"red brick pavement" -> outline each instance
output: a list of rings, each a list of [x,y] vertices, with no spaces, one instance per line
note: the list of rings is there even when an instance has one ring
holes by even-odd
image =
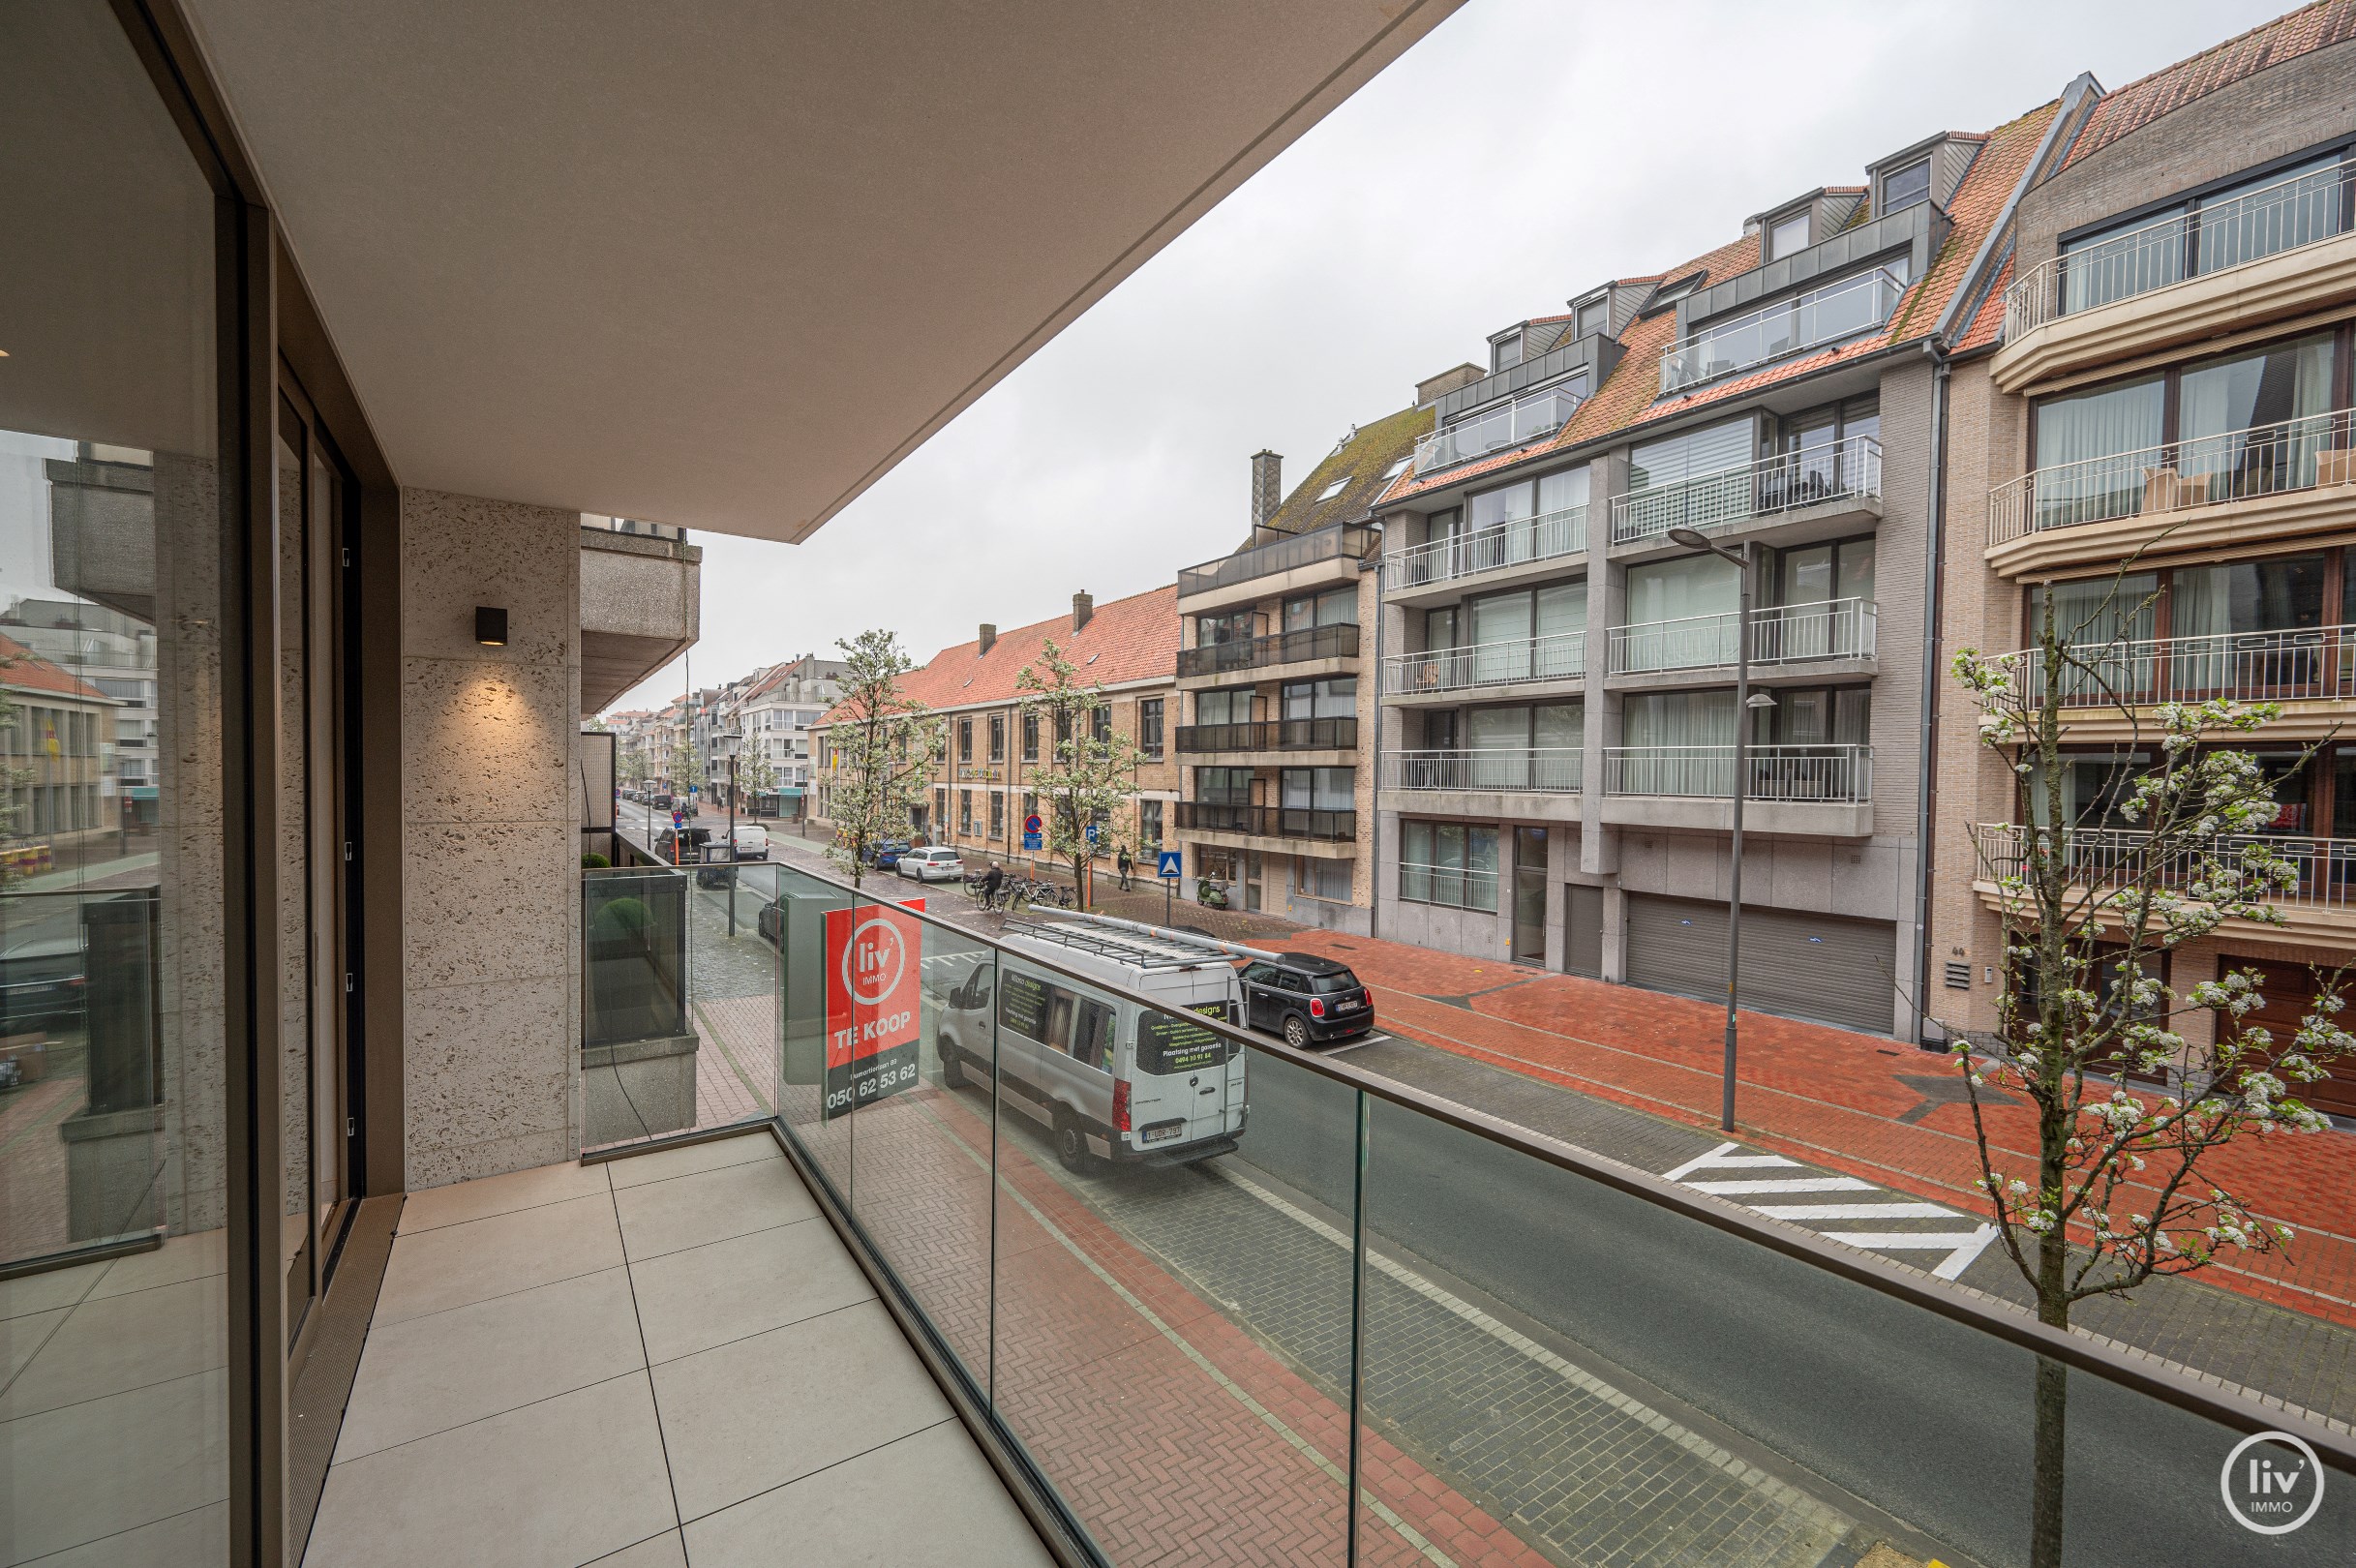
[[[86,1103],[86,1085],[79,1071],[58,1075],[13,1091],[0,1103],[0,1261],[56,1251],[72,1245],[69,1235],[69,1200],[64,1145],[58,1134],[57,1126]]]
[[[1370,983],[1385,1028],[1422,1042],[1692,1125],[1715,1127],[1718,1115],[1724,1010],[1689,999],[1365,938],[1304,930],[1291,946],[1346,960]],[[1902,1077],[1953,1073],[1947,1056],[1847,1031],[1747,1011],[1739,1014],[1738,1137],[1759,1147],[1983,1214],[1970,1107],[1946,1102],[1904,1122],[1927,1098]],[[2356,1323],[2356,1135],[2332,1133],[2250,1138],[2212,1154],[2204,1167],[2298,1233],[2288,1251],[2205,1270],[2202,1279],[2345,1325]],[[2032,1165],[2036,1126],[2025,1105],[1986,1112],[1995,1148]]]
[[[859,1111],[847,1136],[800,1124],[840,1188],[848,1178],[854,1212],[978,1377],[992,1376],[999,1409],[1112,1560],[1129,1568],[1157,1564],[1326,1564],[1340,1558],[1344,1523],[1346,1411],[1114,1230],[1073,1191],[1002,1140],[998,1162],[1008,1198],[997,1205],[996,1361],[990,1365],[988,1121],[969,1098],[923,1088]],[[1470,1568],[1540,1568],[1548,1559],[1420,1464],[1370,1431],[1361,1449],[1366,1488],[1450,1561]],[[1427,1564],[1434,1559],[1370,1509],[1362,1533],[1363,1560],[1376,1564]]]

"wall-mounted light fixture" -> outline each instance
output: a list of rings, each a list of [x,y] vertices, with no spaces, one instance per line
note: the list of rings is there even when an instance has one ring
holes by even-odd
[[[475,639],[479,644],[489,647],[504,647],[508,640],[508,613],[505,608],[477,606],[475,610]]]

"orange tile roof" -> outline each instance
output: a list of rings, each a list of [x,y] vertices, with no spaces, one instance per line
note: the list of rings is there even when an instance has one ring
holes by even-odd
[[[982,653],[978,638],[944,649],[899,683],[902,694],[937,710],[1013,702],[1022,695],[1015,682],[1019,672],[1036,660],[1050,636],[1085,683],[1107,686],[1174,677],[1181,633],[1174,584],[1098,606],[1084,627],[1074,633],[1071,614],[999,633],[989,652]],[[844,705],[837,704],[817,721],[818,727],[836,723]]]
[[[1974,350],[1992,345],[2002,335],[2005,314],[2003,297],[2011,281],[2014,257],[2008,255],[1972,318],[1964,324],[1964,330],[1953,347],[1957,353]]]
[[[2100,100],[2069,153],[2066,167],[2166,114],[2210,93],[2249,77],[2269,67],[2356,38],[2356,0],[2319,0],[2120,88]]]
[[[44,692],[80,700],[106,703],[115,701],[97,688],[83,681],[62,667],[43,658],[24,646],[5,636],[0,636],[0,685],[15,690]]]

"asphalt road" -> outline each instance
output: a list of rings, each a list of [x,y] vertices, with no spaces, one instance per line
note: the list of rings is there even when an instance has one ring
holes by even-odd
[[[1813,1474],[1991,1568],[2025,1561],[2033,1359],[2027,1354],[1748,1243],[1438,1124],[1377,1104],[1373,1114],[1367,1218],[1381,1250],[1402,1251],[1487,1294]],[[2261,1538],[2229,1522],[2219,1494],[2219,1470],[2236,1438],[2222,1429],[2081,1374],[2070,1379],[2069,1563],[2075,1568],[2148,1568],[2160,1564],[2348,1564],[2356,1532],[2356,1504],[2343,1481],[2310,1525],[2288,1537]],[[1253,1080],[1251,1131],[1238,1158],[1346,1215],[1352,1107],[1304,1073],[1261,1072]]]

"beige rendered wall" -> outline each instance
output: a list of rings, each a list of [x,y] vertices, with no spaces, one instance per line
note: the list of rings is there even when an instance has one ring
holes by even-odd
[[[578,514],[414,489],[401,495],[406,1182],[413,1190],[551,1162],[577,1153],[579,1001],[578,828],[568,784],[577,760],[580,656]],[[510,618],[507,646],[485,648],[472,639],[475,606],[504,606]]]

